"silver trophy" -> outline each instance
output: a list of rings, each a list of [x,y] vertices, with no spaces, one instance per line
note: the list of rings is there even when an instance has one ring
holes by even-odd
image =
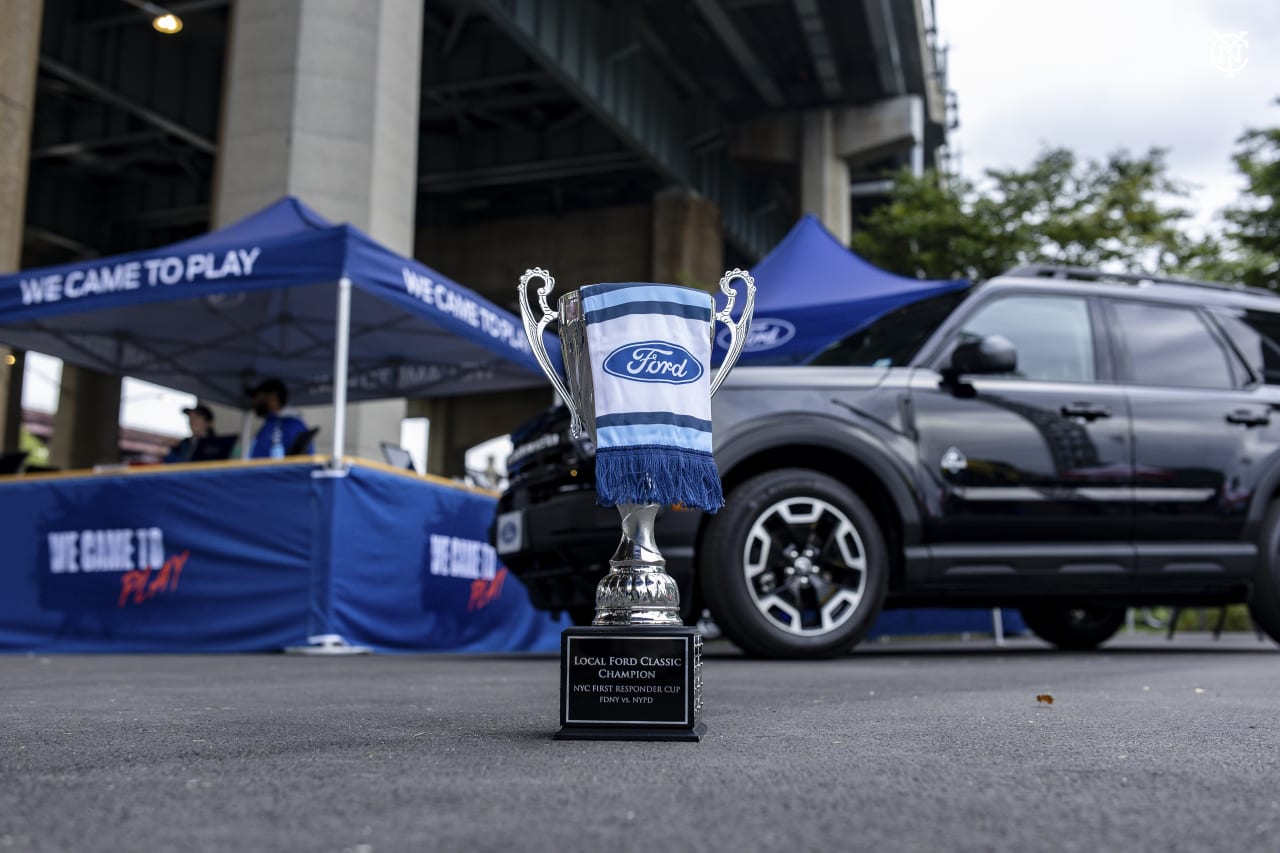
[[[521,277],[518,287],[523,324],[536,358],[569,410],[571,434],[576,438],[586,432],[594,439],[596,410],[584,312],[579,291],[559,296],[558,310],[552,310],[547,302],[556,282],[546,269],[528,269]],[[661,506],[657,504],[618,504],[622,526],[622,539],[609,563],[610,571],[597,585],[594,626],[681,626],[679,592],[675,580],[665,572],[665,560],[657,547],[653,528]],[[708,332],[714,345],[715,321],[723,322],[730,330],[730,341],[725,359],[710,383],[710,394],[714,395],[739,357],[744,346],[754,306],[755,292],[754,279],[748,272],[734,268],[724,275],[718,285],[727,298],[723,309],[714,313]],[[543,332],[552,321],[557,321],[565,372],[563,382],[543,345]],[[737,294],[730,286],[734,279],[742,279],[747,290],[741,319],[734,321],[731,316]],[[543,315],[535,319],[528,297],[528,283],[537,277],[544,283],[536,292]]]

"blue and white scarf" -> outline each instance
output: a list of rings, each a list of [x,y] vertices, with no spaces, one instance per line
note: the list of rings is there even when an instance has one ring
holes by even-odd
[[[627,503],[679,504],[712,512],[724,505],[721,482],[713,459],[710,393],[711,326],[714,304],[711,294],[679,286],[658,284],[613,283],[585,286],[581,290],[595,399],[596,482],[599,504],[609,506]]]

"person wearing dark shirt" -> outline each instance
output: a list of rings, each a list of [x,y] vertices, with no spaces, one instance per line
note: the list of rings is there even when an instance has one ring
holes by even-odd
[[[187,416],[191,435],[174,445],[164,461],[168,463],[190,462],[197,457],[197,452],[202,441],[214,438],[214,415],[210,408],[201,403],[189,408],[182,409],[183,413]]]
[[[254,439],[249,454],[249,458],[282,458],[287,455],[294,441],[308,430],[305,423],[299,418],[284,411],[288,401],[288,390],[280,379],[268,379],[249,390],[254,411],[263,421]],[[309,442],[304,452],[314,454],[314,446]]]

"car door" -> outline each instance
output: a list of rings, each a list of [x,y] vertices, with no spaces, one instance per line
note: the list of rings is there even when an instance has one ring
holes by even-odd
[[[1240,542],[1250,501],[1262,465],[1276,450],[1280,418],[1273,405],[1276,395],[1244,363],[1206,311],[1198,307],[1127,299],[1110,299],[1107,306],[1117,341],[1117,368],[1127,383],[1132,418],[1135,477],[1135,537],[1138,543],[1138,572],[1247,572],[1252,564],[1253,546]]]
[[[1111,360],[1095,302],[1081,294],[996,291],[961,318],[930,366],[914,371],[910,386],[910,408],[917,437],[924,492],[931,497],[925,534],[933,544],[933,573],[1086,572],[1125,574],[1132,570],[1129,420],[1124,390],[1111,381]],[[1017,370],[1003,375],[946,375],[950,352],[957,342],[1000,334],[1017,348]]]

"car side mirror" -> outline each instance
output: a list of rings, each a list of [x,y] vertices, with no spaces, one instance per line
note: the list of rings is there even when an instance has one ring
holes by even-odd
[[[1017,364],[1016,348],[1008,339],[998,335],[990,335],[977,340],[963,342],[956,346],[951,355],[949,372],[954,376],[969,374],[991,374],[1010,373],[1016,370]]]

